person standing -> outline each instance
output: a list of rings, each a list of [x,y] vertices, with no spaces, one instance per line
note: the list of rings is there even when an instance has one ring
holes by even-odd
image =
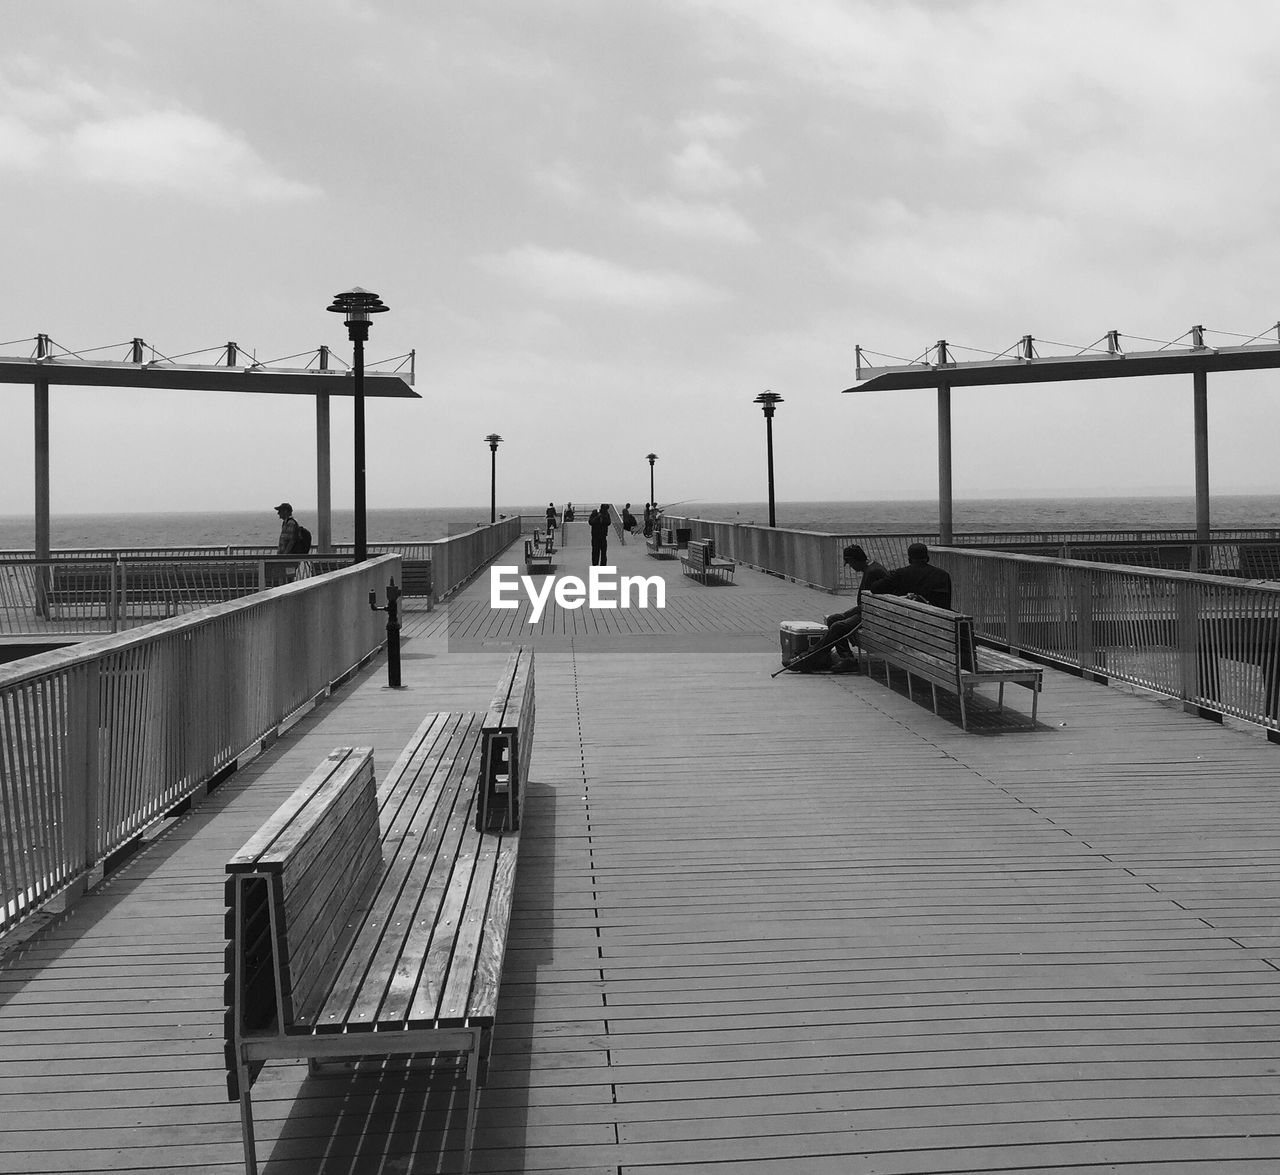
[[[549,535],[556,529],[556,512],[553,501],[548,504],[546,512],[546,530]]]
[[[608,535],[611,522],[608,505],[602,503],[598,509],[592,511],[589,517],[589,524],[591,532],[592,552],[591,566],[607,566],[607,557]]]
[[[281,521],[281,529],[278,542],[278,554],[293,554],[298,545],[299,525],[293,515],[293,509],[290,503],[284,501],[276,507],[276,511]]]

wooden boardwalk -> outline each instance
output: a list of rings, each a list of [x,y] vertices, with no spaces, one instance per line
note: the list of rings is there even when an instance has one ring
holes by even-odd
[[[482,1102],[474,1170],[608,1175],[1005,1172],[1258,1173],[1280,1171],[1280,748],[1148,699],[1049,671],[1037,729],[1026,728],[1029,695],[1010,686],[1011,716],[982,703],[967,735],[952,704],[936,717],[921,696],[859,676],[768,676],[777,665],[777,622],[820,617],[831,598],[746,570],[733,586],[704,586],[615,542],[614,559],[627,573],[667,573],[667,608],[614,614],[554,610],[532,631],[520,613],[490,613],[486,578],[437,611],[407,617],[403,691],[388,691],[381,662],[344,688],[0,967],[0,1172],[237,1172],[243,1169],[237,1107],[226,1101],[222,1063],[223,863],[332,746],[368,742],[387,767],[426,711],[482,708],[515,638],[537,646],[537,736],[492,1071]],[[263,1175],[457,1171],[465,1086],[449,1072],[379,1072],[312,1079],[301,1065],[271,1065],[254,1088]],[[569,546],[560,569],[583,575],[584,552]]]

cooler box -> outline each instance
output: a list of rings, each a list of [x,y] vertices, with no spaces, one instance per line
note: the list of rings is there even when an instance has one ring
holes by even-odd
[[[806,670],[823,667],[829,659],[830,655],[828,650],[808,664],[802,661],[793,665],[793,661],[812,649],[823,644],[827,636],[827,627],[820,623],[805,621],[782,621],[780,627],[781,656],[783,664],[801,670]]]

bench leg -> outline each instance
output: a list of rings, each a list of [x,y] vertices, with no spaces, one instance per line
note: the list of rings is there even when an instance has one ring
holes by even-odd
[[[238,1067],[238,1078],[240,1089],[240,1099],[242,1130],[246,1175],[257,1175],[256,1149],[251,1098],[251,1087],[252,1077],[248,1065],[241,1063]]]
[[[1005,684],[1002,680],[999,684],[998,695],[998,708],[1002,713],[1003,709],[1004,695]]]
[[[472,1047],[469,1053],[467,1070],[469,1086],[469,1098],[463,1166],[464,1175],[470,1171],[476,1122],[478,1115],[479,1089],[479,1071],[483,1034],[482,1029],[474,1029]]]
[[[967,715],[966,700],[965,696],[966,692],[963,686],[959,691],[959,701],[962,723],[962,730],[967,732]]]
[[[1036,724],[1037,720],[1037,714],[1038,696],[1040,691],[1038,683],[1033,683],[1032,687],[1033,701],[1031,715],[1031,724],[1033,728]]]

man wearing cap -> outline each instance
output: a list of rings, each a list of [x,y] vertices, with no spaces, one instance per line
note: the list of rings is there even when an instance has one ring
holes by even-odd
[[[917,595],[934,606],[950,609],[952,594],[951,578],[947,572],[930,565],[928,547],[922,543],[913,543],[907,549],[908,565],[891,572],[868,588],[873,594],[908,595]]]
[[[858,672],[858,663],[854,658],[851,644],[856,642],[856,632],[861,623],[860,603],[863,592],[872,590],[872,585],[888,575],[888,571],[880,562],[869,559],[864,549],[858,545],[851,545],[844,548],[843,555],[844,564],[860,574],[860,579],[855,598],[855,606],[847,611],[826,616],[823,621],[828,627],[827,641],[832,646],[832,669],[837,672]]]
[[[278,554],[293,554],[298,538],[298,523],[293,517],[291,503],[283,502],[276,507],[276,511],[282,522],[281,530],[278,543]]]

